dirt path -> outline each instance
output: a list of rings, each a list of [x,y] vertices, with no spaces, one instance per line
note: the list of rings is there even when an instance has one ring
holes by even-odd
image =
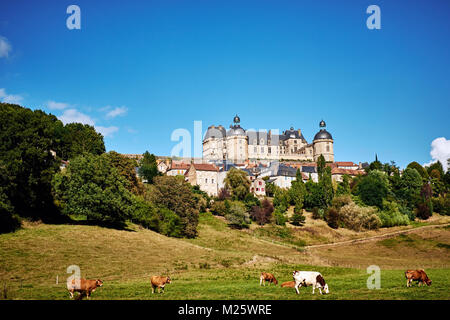
[[[450,226],[450,222],[446,224],[442,224],[430,225],[398,231],[384,234],[380,235],[363,238],[344,241],[324,244],[311,245],[303,247],[306,249],[311,249],[325,247],[343,245],[350,244],[361,243],[388,238],[402,234],[410,233],[429,228],[442,227]]]

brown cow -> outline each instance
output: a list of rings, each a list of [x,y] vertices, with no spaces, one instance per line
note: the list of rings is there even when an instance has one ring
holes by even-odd
[[[262,272],[260,276],[260,285],[264,285],[265,287],[265,282],[268,281],[270,286],[270,283],[274,283],[276,286],[278,283],[278,282],[274,275],[270,273]]]
[[[168,285],[169,283],[170,285],[171,281],[170,277],[158,276],[152,276],[150,280],[152,288],[152,293],[154,293],[156,288],[158,288],[158,293],[161,293],[161,287],[162,289],[162,293],[164,293],[164,288],[167,282]]]
[[[431,279],[429,279],[427,275],[423,269],[418,269],[420,270],[408,270],[405,272],[405,276],[407,280],[407,287],[410,287],[412,281],[417,281],[419,286],[423,283],[427,284],[429,287],[432,283]]]
[[[289,281],[282,283],[281,287],[294,288],[295,286],[295,281]]]
[[[76,280],[72,278],[72,281],[67,283],[67,287],[69,291],[69,292],[72,299],[74,295],[74,292],[79,292],[80,294],[78,298],[79,299],[83,299],[81,298],[85,295],[89,300],[91,293],[95,291],[97,287],[101,287],[103,285],[103,281],[99,279],[95,280],[92,280],[80,279],[79,286],[77,286]]]

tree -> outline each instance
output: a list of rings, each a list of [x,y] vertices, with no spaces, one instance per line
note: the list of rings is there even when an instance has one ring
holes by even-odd
[[[114,151],[107,152],[105,155],[109,160],[111,164],[115,167],[120,175],[124,178],[126,182],[126,186],[127,190],[128,190],[134,194],[138,195],[143,193],[144,189],[142,184],[137,177],[135,168],[137,167],[136,161],[128,158]]]
[[[56,200],[59,204],[63,213],[67,215],[84,215],[90,220],[121,225],[131,216],[131,211],[135,203],[131,193],[126,188],[126,181],[112,164],[108,156],[104,155],[98,156],[86,153],[86,154],[73,158],[65,170],[56,174],[53,180],[53,187]]]
[[[251,222],[249,215],[246,210],[245,205],[238,201],[233,201],[231,204],[227,214],[225,216],[226,220],[227,219],[230,226],[238,229],[247,228]]]
[[[427,183],[422,186],[422,187],[420,191],[421,201],[418,203],[417,208],[417,217],[418,217],[425,220],[432,216],[433,211],[433,207],[431,199],[432,195],[431,185]]]
[[[296,205],[294,208],[294,213],[290,220],[293,225],[300,226],[304,225],[305,221],[305,217],[303,214],[303,209]]]
[[[263,225],[270,222],[272,218],[272,214],[274,210],[274,208],[270,201],[266,199],[265,199],[261,202],[261,206],[253,206],[250,212],[250,217],[260,225]]]
[[[345,174],[344,174],[341,182],[339,182],[337,187],[336,194],[337,195],[347,195],[351,193],[350,184],[349,182],[351,178],[350,177],[349,175]]]
[[[414,208],[419,199],[419,196],[422,185],[422,178],[417,170],[417,169],[411,167],[407,167],[404,171],[400,179],[399,183],[397,187],[396,194],[399,199],[403,201],[406,206],[411,209]]]
[[[336,229],[339,227],[339,213],[337,209],[333,207],[330,207],[327,212],[326,217],[327,224],[331,227],[331,228]]]
[[[40,110],[33,111],[17,105],[0,103],[0,166],[7,175],[2,192],[5,199],[3,203],[8,205],[11,209],[20,216],[35,219],[40,219],[45,222],[60,219],[60,215],[53,203],[53,198],[51,192],[51,181],[53,176],[59,169],[59,159],[53,156],[52,151],[57,150],[61,142],[57,133],[62,124],[55,116],[47,114]]]
[[[414,161],[414,162],[409,163],[407,167],[408,168],[412,169],[416,169],[418,173],[419,173],[423,180],[423,181],[427,181],[428,179],[428,173],[426,169],[424,168],[418,163]]]
[[[227,174],[224,180],[225,186],[226,189],[230,190],[232,195],[233,199],[238,200],[244,200],[249,193],[250,184],[251,184],[249,180],[246,172],[235,168],[231,168]]]
[[[382,210],[383,204],[383,199],[385,199],[389,191],[389,186],[387,178],[385,173],[378,170],[374,170],[370,171],[368,175],[361,179],[358,185],[358,194],[363,202],[367,205],[372,206],[376,206]]]
[[[106,151],[102,134],[96,132],[94,127],[86,124],[76,123],[67,123],[60,132],[61,143],[60,147],[55,150],[62,159],[67,160],[85,153],[90,153],[96,155],[100,155]]]
[[[158,176],[160,175],[160,174],[157,168],[156,158],[155,155],[151,154],[147,151],[143,154],[143,159],[141,160],[139,169],[138,170],[139,176],[148,183],[153,183],[153,179]]]
[[[291,188],[289,190],[289,196],[291,204],[294,205],[300,209],[302,209],[303,208],[304,200],[306,192],[306,188],[302,178],[301,173],[299,169],[297,169],[296,178],[291,184]]]
[[[197,231],[199,208],[190,184],[184,180],[184,177],[162,176],[156,176],[153,180],[153,185],[151,185],[146,193],[147,200],[161,207],[167,208],[179,216],[182,228],[181,235],[188,238],[192,238],[197,235]]]
[[[326,164],[324,156],[322,154],[318,157],[317,162],[317,166],[318,178],[320,181],[322,177],[326,166]]]

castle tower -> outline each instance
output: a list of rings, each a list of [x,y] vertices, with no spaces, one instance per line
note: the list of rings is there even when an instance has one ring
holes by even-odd
[[[226,159],[235,163],[242,163],[248,159],[248,142],[246,133],[244,129],[240,125],[240,119],[238,115],[236,115],[233,120],[233,125],[230,125],[230,129],[227,131],[226,138],[226,151],[227,149]]]
[[[315,136],[313,142],[314,161],[317,161],[318,157],[322,154],[327,162],[334,162],[333,139],[330,133],[326,129],[326,123],[322,120],[319,124],[320,130]]]

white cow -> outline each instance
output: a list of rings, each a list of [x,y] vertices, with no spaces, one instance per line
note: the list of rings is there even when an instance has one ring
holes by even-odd
[[[293,271],[293,278],[295,282],[295,288],[298,295],[299,293],[298,288],[302,286],[312,286],[313,290],[312,295],[317,287],[322,295],[322,288],[327,295],[329,293],[329,289],[323,277],[319,272],[309,271]]]

